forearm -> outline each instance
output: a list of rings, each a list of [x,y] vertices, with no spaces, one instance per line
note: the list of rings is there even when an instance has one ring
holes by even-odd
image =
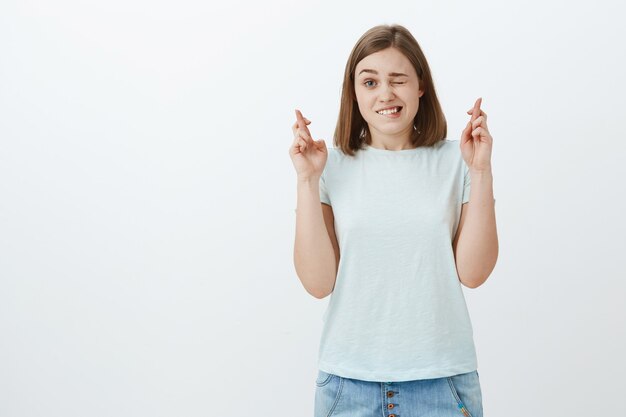
[[[296,232],[294,250],[294,263],[297,274],[307,292],[318,298],[323,298],[333,288],[336,275],[336,263],[334,250],[327,230],[323,215],[319,193],[319,177],[308,180],[298,180],[296,219]]]
[[[498,255],[498,241],[495,214],[495,202],[493,194],[493,178],[491,170],[474,172],[470,171],[471,180],[470,199],[467,205],[467,212],[463,228],[458,238],[456,253],[456,264],[460,280],[465,285],[471,288],[475,288],[481,285],[489,276],[495,266]]]

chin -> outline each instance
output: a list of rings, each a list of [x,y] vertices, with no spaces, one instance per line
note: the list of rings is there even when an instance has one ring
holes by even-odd
[[[398,127],[397,125],[395,126],[377,126],[377,130],[381,132],[381,133],[390,134],[395,134],[404,132],[411,126],[408,124]]]

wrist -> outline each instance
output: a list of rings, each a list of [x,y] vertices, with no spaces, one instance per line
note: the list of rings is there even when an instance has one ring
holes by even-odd
[[[470,169],[469,172],[472,178],[477,177],[491,177],[493,176],[492,171],[490,166],[489,168],[483,169]]]
[[[320,176],[298,176],[297,178],[297,182],[301,184],[318,184],[319,182]]]

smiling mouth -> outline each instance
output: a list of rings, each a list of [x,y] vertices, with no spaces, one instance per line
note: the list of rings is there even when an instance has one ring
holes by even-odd
[[[377,111],[376,113],[377,113],[384,116],[384,115],[389,114],[395,114],[400,113],[401,110],[402,112],[402,106],[397,106],[389,109],[381,110]]]
[[[376,111],[377,114],[381,115],[385,115],[396,114],[400,113],[403,108],[402,106],[397,106],[392,108],[379,111]]]

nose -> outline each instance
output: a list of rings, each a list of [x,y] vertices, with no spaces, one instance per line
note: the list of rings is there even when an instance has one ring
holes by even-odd
[[[395,98],[395,93],[394,95],[393,89],[390,84],[386,83],[381,89],[380,97],[379,97],[381,101],[389,101]]]

